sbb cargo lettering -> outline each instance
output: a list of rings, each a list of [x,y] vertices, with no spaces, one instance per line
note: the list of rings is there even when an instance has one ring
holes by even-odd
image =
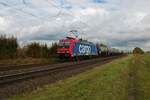
[[[83,54],[87,54],[91,53],[91,47],[86,45],[79,45],[79,53]]]

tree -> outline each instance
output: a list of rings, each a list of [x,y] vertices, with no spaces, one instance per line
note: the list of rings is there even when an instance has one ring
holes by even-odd
[[[26,54],[28,57],[32,57],[32,58],[49,58],[51,56],[51,53],[50,52],[51,52],[51,49],[48,48],[46,44],[45,45],[40,45],[39,43],[32,43],[26,46]],[[53,51],[53,50],[52,50]],[[53,52],[52,52],[53,53]]]
[[[41,52],[39,43],[32,43],[28,45],[27,44],[26,53],[28,57],[39,58],[41,53],[40,50]]]
[[[57,47],[58,47],[57,43],[52,43],[52,46],[50,48],[50,55],[52,56],[56,56],[57,52]]]
[[[137,47],[135,47],[133,51],[133,54],[144,54],[144,52],[141,48]]]
[[[4,35],[3,37],[1,34],[0,39],[0,57],[1,59],[12,58],[16,57],[17,47],[18,49],[18,44],[17,39],[12,36],[13,37],[7,37]]]

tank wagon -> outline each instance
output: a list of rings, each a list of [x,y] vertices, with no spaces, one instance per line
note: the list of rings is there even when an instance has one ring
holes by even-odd
[[[105,45],[101,44],[97,44],[98,54],[100,56],[108,56],[109,54],[109,48]]]
[[[110,56],[117,55],[121,54],[121,51],[115,48],[109,48],[109,54]]]
[[[103,56],[101,57],[106,56],[112,56],[121,54],[123,53],[119,50],[115,48],[109,48],[108,46],[100,44],[95,44],[91,42],[85,40],[73,38],[74,37],[67,37],[64,39],[59,40],[57,51],[57,53],[60,59],[61,58],[67,58],[82,57],[88,57]]]

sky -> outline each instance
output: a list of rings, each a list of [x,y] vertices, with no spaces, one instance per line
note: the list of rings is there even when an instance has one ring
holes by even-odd
[[[137,46],[145,50],[150,50],[150,5],[150,0],[0,0],[0,35],[6,34],[6,36],[13,36],[17,37],[19,42],[20,46],[23,46],[29,43],[34,42],[46,43],[49,45],[54,42],[56,42],[60,39],[68,35],[67,33],[71,30],[76,30],[79,32],[79,36],[95,43],[98,42],[104,43],[110,46],[110,47],[114,47],[119,48],[123,50],[130,50]]]

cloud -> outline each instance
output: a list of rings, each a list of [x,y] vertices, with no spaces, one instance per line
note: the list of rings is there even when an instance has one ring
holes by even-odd
[[[0,34],[13,35],[17,37],[21,45],[24,45],[30,42],[35,41],[39,41],[40,43],[44,43],[50,44],[53,40],[53,42],[58,40],[68,34],[65,33],[73,29],[78,30],[81,36],[90,40],[94,42],[103,42],[113,47],[125,49],[131,49],[136,46],[141,47],[146,50],[150,50],[150,19],[149,14],[150,16],[150,1],[146,0],[140,1],[142,0],[123,0],[125,1],[119,0],[1,0],[0,3]]]

